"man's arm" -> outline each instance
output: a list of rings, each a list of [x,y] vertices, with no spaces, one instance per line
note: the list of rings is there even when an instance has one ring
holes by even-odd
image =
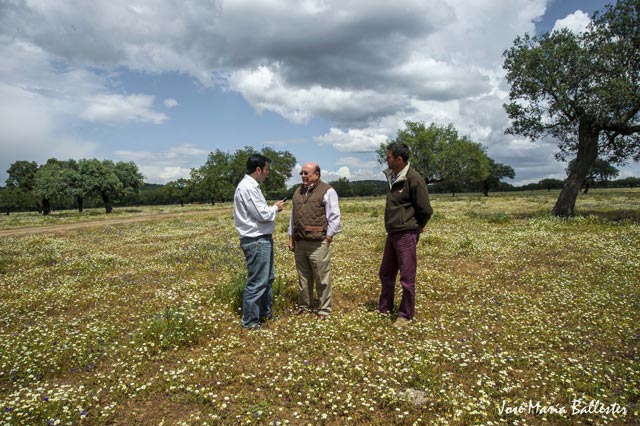
[[[273,206],[269,206],[266,201],[260,190],[256,187],[246,192],[247,199],[245,204],[249,215],[259,222],[269,222],[274,221],[277,213],[283,210],[284,201],[277,201]]]
[[[293,208],[292,208],[290,216],[288,231],[288,246],[290,250],[290,251],[294,251],[294,245],[293,234]]]
[[[420,228],[424,228],[427,223],[430,219],[433,213],[433,210],[430,204],[428,190],[427,186],[424,180],[420,179],[418,185],[415,185],[413,193],[414,209],[416,219]]]
[[[325,194],[323,198],[327,222],[326,241],[331,242],[334,236],[341,231],[340,217],[341,217],[337,192],[331,187]]]

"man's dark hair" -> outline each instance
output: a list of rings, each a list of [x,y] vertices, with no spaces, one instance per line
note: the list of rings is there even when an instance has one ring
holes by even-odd
[[[407,145],[404,143],[391,142],[387,147],[387,150],[391,151],[394,158],[399,156],[403,158],[404,162],[407,163],[409,159],[410,155],[410,151]]]
[[[247,159],[246,168],[246,174],[251,174],[255,172],[258,167],[264,170],[265,166],[269,163],[271,163],[271,160],[265,156],[261,154],[253,154]]]

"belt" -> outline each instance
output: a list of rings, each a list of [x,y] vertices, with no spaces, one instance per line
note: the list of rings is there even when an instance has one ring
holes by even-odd
[[[243,242],[253,241],[261,239],[270,239],[272,238],[272,234],[264,234],[254,237],[240,237],[240,241]]]

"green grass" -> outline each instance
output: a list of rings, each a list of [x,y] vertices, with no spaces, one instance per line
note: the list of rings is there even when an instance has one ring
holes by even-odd
[[[384,198],[342,200],[343,229],[332,245],[334,312],[331,320],[321,322],[311,315],[295,315],[297,280],[293,257],[286,244],[287,214],[279,216],[274,237],[277,279],[274,285],[274,310],[279,317],[254,334],[240,328],[241,295],[246,272],[229,205],[212,207],[210,214],[186,215],[165,220],[0,239],[0,422],[4,424],[270,424],[377,424],[639,424],[640,416],[640,190],[596,190],[578,198],[578,217],[562,220],[549,215],[558,192],[491,194],[488,198],[470,194],[433,196],[434,217],[418,243],[417,316],[410,328],[398,330],[375,312],[379,289],[377,274],[384,241]],[[46,225],[40,218],[25,214],[10,227]],[[66,224],[87,219],[74,212],[55,212]],[[586,408],[590,402],[610,412],[572,412],[572,406]]]
[[[154,352],[172,349],[178,349],[182,346],[193,345],[198,339],[201,334],[197,322],[193,320],[186,314],[182,310],[166,307],[163,311],[149,318],[148,324],[142,331],[140,335],[140,344],[144,346],[147,342],[151,342]]]

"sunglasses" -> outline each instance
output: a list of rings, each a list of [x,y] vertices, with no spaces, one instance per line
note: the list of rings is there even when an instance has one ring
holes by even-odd
[[[308,171],[302,171],[299,173],[302,177],[304,174],[304,176],[312,174],[313,173],[306,172]]]

